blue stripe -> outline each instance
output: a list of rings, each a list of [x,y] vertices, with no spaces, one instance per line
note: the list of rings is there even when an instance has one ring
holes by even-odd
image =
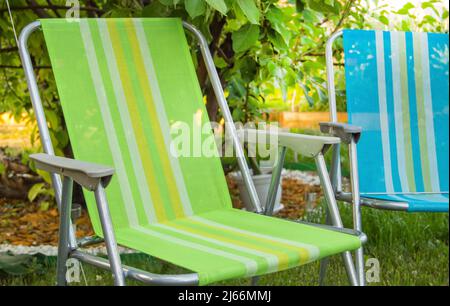
[[[362,126],[364,130],[364,134],[359,143],[358,158],[359,164],[364,166],[359,168],[361,180],[360,181],[360,188],[361,192],[369,191],[386,192],[385,179],[382,154],[371,154],[374,148],[381,148],[382,146],[378,99],[378,90],[376,84],[378,84],[376,53],[376,45],[375,32],[357,30],[355,31],[344,31],[345,68],[347,89],[347,107],[349,115],[349,122],[358,126]],[[367,86],[367,84],[373,84],[373,86]],[[369,101],[373,101],[373,103],[366,103]]]
[[[416,95],[415,72],[415,67],[413,43],[413,36],[411,32],[405,32],[406,50],[407,67],[408,89],[409,103],[410,113],[410,122],[411,134],[413,163],[414,169],[414,176],[416,184],[416,191],[421,192],[425,191],[424,189],[424,185],[421,162],[420,145],[419,138],[417,106]]]
[[[449,191],[449,101],[449,39],[449,35],[429,33],[428,38],[430,65],[430,77],[433,108],[434,120],[434,124],[436,139],[436,150],[440,181],[440,189],[443,191]]]
[[[393,187],[395,192],[401,191],[401,182],[400,184],[397,156],[396,133],[396,128],[394,114],[395,114],[394,109],[393,82],[392,78],[391,39],[390,32],[383,32],[384,42],[385,60],[386,82],[386,96],[388,116],[390,131],[389,135],[390,139],[392,175]],[[370,181],[370,177],[366,179]]]

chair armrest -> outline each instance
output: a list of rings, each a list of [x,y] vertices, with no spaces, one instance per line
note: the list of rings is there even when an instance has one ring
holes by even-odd
[[[59,174],[71,178],[77,183],[91,191],[97,190],[97,185],[101,183],[103,187],[106,187],[109,183],[114,173],[114,168],[97,164],[79,161],[72,159],[50,155],[42,153],[30,155],[30,158],[35,162],[36,168],[53,173]]]
[[[291,149],[299,154],[310,157],[314,157],[323,152],[333,145],[340,143],[340,138],[324,136],[316,136],[292,133],[269,130],[246,129],[242,129],[237,131],[240,139],[248,143],[270,144],[270,141],[277,140],[277,144]]]
[[[323,122],[318,125],[320,125],[320,129],[322,133],[326,133],[340,138],[344,143],[349,144],[353,138],[356,143],[359,141],[362,131],[361,127],[343,123]]]

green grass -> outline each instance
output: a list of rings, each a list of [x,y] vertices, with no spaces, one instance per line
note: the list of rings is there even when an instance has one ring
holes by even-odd
[[[364,230],[370,239],[365,248],[366,259],[371,258],[377,258],[380,262],[380,282],[371,285],[449,285],[449,274],[448,265],[449,255],[448,214],[411,214],[395,212],[378,211],[371,209],[363,208]],[[22,276],[15,276],[0,274],[0,285],[53,285],[55,281],[56,258],[52,257],[41,257],[37,260],[39,267],[35,272]],[[260,280],[260,285],[318,285],[318,263],[312,263],[295,269],[264,276]],[[157,273],[181,273],[186,271],[142,254],[123,255],[123,263]],[[342,261],[340,256],[333,256],[331,261],[326,284],[331,285],[348,285]],[[88,285],[112,285],[112,278],[107,272],[83,264]],[[342,217],[348,227],[351,223],[351,211],[350,206],[341,206]],[[243,279],[220,283],[220,285],[249,285],[249,280]],[[323,214],[319,211],[307,217],[309,221],[323,221]],[[138,285],[139,283],[132,281],[128,281],[128,285]],[[84,285],[83,278],[78,285]]]

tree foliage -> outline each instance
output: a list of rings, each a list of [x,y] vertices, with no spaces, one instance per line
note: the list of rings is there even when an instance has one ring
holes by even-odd
[[[245,121],[257,118],[271,107],[286,108],[292,100],[303,109],[325,109],[327,104],[325,76],[324,47],[328,36],[343,28],[365,28],[448,31],[448,11],[444,9],[439,10],[435,7],[440,1],[423,1],[420,8],[431,13],[418,20],[415,15],[416,7],[410,3],[394,13],[402,20],[393,22],[389,17],[393,13],[387,6],[379,5],[377,0],[299,0],[293,1],[257,0],[86,0],[80,0],[81,17],[104,17],[179,17],[192,23],[202,31],[208,39],[235,121]],[[30,120],[34,120],[31,106],[13,32],[4,1],[0,5],[0,99],[0,112],[11,111],[16,117],[28,112]],[[59,104],[58,96],[42,36],[38,34],[30,42],[30,48],[53,141],[59,155],[69,143]],[[72,1],[54,0],[10,0],[17,31],[36,18],[65,17]],[[220,112],[212,90],[209,85],[206,70],[197,51],[193,48],[193,58],[197,66],[198,76],[207,101],[207,109],[212,120],[220,120]],[[342,69],[338,69],[337,75],[339,108],[345,108],[345,95]],[[336,66],[342,66],[342,56],[339,47],[335,54]],[[31,137],[37,139],[37,131]]]

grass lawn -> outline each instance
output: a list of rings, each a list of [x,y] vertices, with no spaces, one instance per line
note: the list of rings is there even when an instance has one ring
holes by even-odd
[[[410,214],[394,212],[377,211],[372,209],[363,208],[363,217],[365,231],[370,239],[366,246],[366,258],[377,258],[380,262],[380,282],[371,285],[449,285],[449,271],[448,267],[449,255],[448,214]],[[0,285],[4,286],[13,285],[53,285],[55,281],[56,258],[39,256],[35,262],[39,267],[35,272],[22,276],[15,276],[0,274]],[[264,276],[260,280],[260,285],[318,285],[318,263],[313,263],[295,269]],[[123,255],[123,263],[141,268],[156,273],[179,273],[184,271],[171,265],[142,254]],[[348,285],[342,261],[340,256],[334,256],[331,261],[326,284],[331,285]],[[113,280],[107,272],[87,265],[83,265],[88,285],[111,285]],[[344,221],[349,227],[351,220],[351,211],[349,206],[342,206],[341,210]],[[219,285],[249,285],[248,279],[223,282]],[[309,221],[318,221],[324,217],[320,211],[308,217]],[[128,281],[128,285],[138,285],[138,282]],[[75,285],[85,285],[82,277],[80,283]]]

